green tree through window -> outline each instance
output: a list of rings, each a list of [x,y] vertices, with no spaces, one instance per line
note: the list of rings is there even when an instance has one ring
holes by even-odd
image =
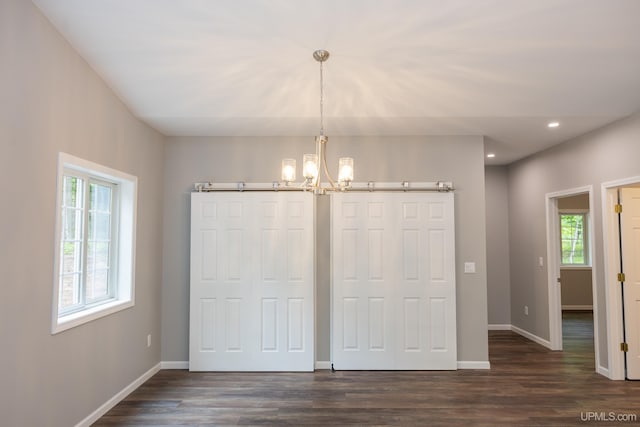
[[[586,239],[585,241],[586,232],[585,228],[586,222],[586,214],[560,214],[561,240],[561,246],[562,264],[567,265],[588,265],[588,255],[586,251]]]

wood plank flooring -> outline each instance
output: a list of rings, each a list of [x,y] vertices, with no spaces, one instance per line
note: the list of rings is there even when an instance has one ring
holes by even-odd
[[[491,331],[489,341],[491,370],[427,371],[414,372],[402,371],[359,371],[300,373],[191,373],[179,370],[165,370],[158,373],[98,421],[95,426],[174,425],[184,426],[239,425],[347,425],[507,426],[634,425],[640,422],[640,382],[611,381],[595,373],[594,365],[592,320],[583,314],[567,314],[564,324],[564,352],[552,352],[510,331]],[[635,422],[596,421],[596,417],[626,415],[637,417]]]

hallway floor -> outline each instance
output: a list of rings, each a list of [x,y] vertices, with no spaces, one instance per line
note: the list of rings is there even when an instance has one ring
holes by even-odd
[[[351,425],[497,426],[635,425],[640,422],[640,382],[611,381],[595,372],[593,346],[593,321],[584,316],[568,314],[564,322],[565,351],[553,352],[510,331],[490,331],[489,338],[491,370],[425,371],[359,371],[300,373],[192,373],[182,370],[162,370],[98,421],[97,426],[120,425]]]

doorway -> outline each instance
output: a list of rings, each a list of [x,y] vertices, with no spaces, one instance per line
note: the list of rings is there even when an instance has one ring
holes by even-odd
[[[599,359],[598,320],[595,264],[591,262],[594,258],[594,247],[592,214],[594,206],[592,185],[546,194],[547,222],[548,297],[549,305],[550,344],[551,350],[563,350],[565,330],[568,339],[567,344],[572,343],[576,336],[582,336],[581,346],[585,343],[584,334],[592,334],[595,370],[601,373]]]
[[[564,351],[577,354],[594,356],[594,343],[592,259],[589,249],[590,231],[590,205],[589,192],[557,198],[559,221],[559,233],[560,245],[559,249],[561,310],[562,318],[562,347]]]

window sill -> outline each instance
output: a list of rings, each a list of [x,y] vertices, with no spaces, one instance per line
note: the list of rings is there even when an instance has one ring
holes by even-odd
[[[589,265],[561,265],[559,270],[574,270],[581,271],[579,270],[587,271],[591,271],[593,266]]]
[[[56,334],[72,328],[115,313],[133,306],[134,302],[131,300],[116,300],[93,307],[82,311],[59,317],[54,323],[52,329],[52,334]]]

